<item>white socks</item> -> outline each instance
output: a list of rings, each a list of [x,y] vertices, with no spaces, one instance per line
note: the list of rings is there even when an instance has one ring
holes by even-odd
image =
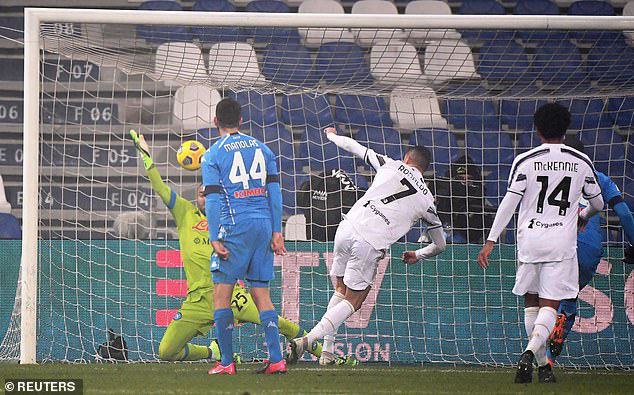
[[[550,307],[541,307],[538,311],[537,315],[533,322],[533,328],[529,335],[530,339],[526,349],[533,352],[537,360],[538,366],[543,366],[547,363],[546,348],[546,343],[555,326],[557,311]],[[525,309],[525,324],[527,332],[528,333],[531,318],[535,311],[536,307],[535,307]]]
[[[534,328],[535,322],[538,316],[540,308],[536,306],[534,307],[528,307],[524,309],[525,328],[527,334],[530,340]],[[545,347],[543,347],[538,350],[534,352],[538,365],[539,366],[543,366],[548,363],[548,360]]]
[[[336,333],[336,329],[332,334],[328,334],[324,335],[323,348],[326,352],[334,353],[334,342]],[[335,291],[328,304],[327,311],[329,311],[335,306],[345,299],[344,295],[340,293]]]
[[[351,303],[346,300],[343,300],[326,312],[319,323],[307,334],[308,343],[312,344],[315,340],[320,339],[327,335],[335,337],[334,336],[339,326],[349,317],[355,312],[355,310]]]

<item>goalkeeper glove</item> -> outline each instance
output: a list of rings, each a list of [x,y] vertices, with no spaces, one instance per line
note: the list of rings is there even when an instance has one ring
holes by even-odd
[[[137,135],[136,131],[130,129],[130,134],[134,142],[136,147],[140,154],[142,158],[146,171],[151,169],[153,165],[153,161],[150,155],[149,151],[149,147],[144,138],[141,134]]]
[[[634,245],[630,244],[629,246],[625,248],[623,262],[629,264],[634,264]]]

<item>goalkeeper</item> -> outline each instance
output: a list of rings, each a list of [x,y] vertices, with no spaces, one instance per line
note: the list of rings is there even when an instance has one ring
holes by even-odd
[[[142,159],[152,186],[171,212],[178,229],[181,254],[188,285],[187,297],[169,325],[159,345],[159,359],[170,361],[189,361],[205,359],[220,360],[220,351],[216,339],[212,341],[209,347],[188,343],[194,336],[205,336],[213,324],[213,286],[209,264],[210,257],[213,250],[209,238],[205,208],[205,198],[198,187],[197,206],[196,206],[175,193],[162,180],[149,153],[149,147],[142,136],[131,130],[130,134]],[[236,322],[260,324],[259,312],[249,293],[237,284],[232,295],[231,304]],[[307,333],[297,325],[279,316],[279,331],[289,340]],[[321,354],[322,344],[315,342],[309,351],[318,358]],[[351,358],[339,358],[337,362],[341,365],[356,365],[357,361]]]

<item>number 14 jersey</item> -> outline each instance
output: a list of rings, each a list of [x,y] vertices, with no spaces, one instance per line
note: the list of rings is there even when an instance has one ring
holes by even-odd
[[[406,234],[417,221],[421,219],[427,224],[427,230],[442,226],[437,215],[433,197],[426,185],[421,174],[418,170],[403,163],[382,155],[377,154],[371,149],[367,149],[364,160],[375,168],[377,172],[370,188],[353,206],[344,218],[350,222],[359,235],[374,248],[378,250],[386,249]]]
[[[602,193],[596,178],[592,163],[586,155],[570,147],[560,144],[543,144],[515,158],[511,169],[507,193],[513,193],[522,196],[519,212],[517,233],[519,261],[525,263],[554,262],[572,258],[576,252],[578,211],[580,197],[591,199]]]

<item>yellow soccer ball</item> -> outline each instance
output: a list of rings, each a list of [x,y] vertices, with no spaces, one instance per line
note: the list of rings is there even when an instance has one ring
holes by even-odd
[[[177,152],[177,160],[180,165],[185,169],[194,171],[201,167],[201,162],[202,156],[205,151],[205,147],[199,142],[194,140],[190,140],[182,143]]]

